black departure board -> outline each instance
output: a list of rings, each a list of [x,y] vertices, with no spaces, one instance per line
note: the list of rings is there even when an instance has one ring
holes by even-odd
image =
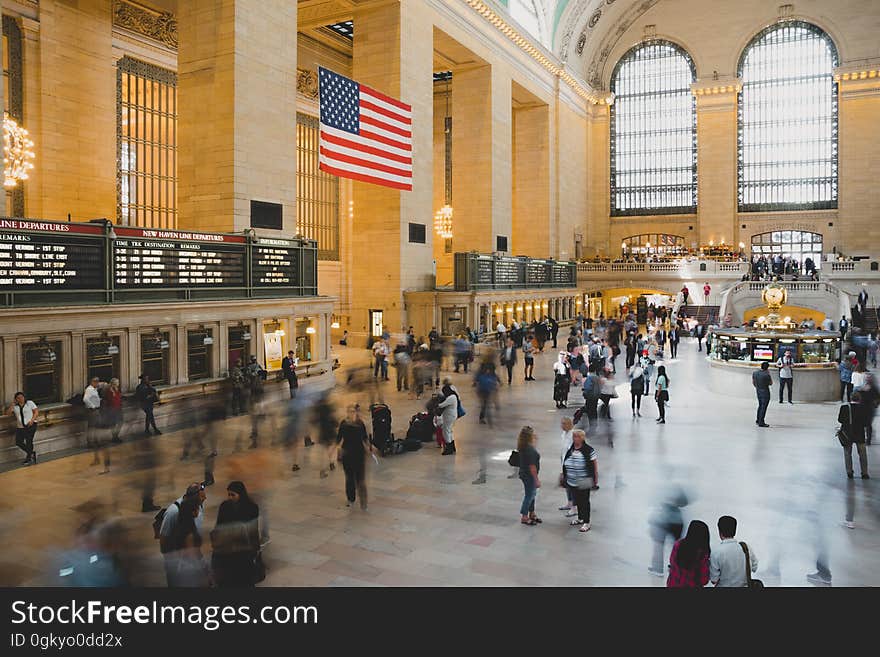
[[[552,282],[557,285],[574,285],[576,282],[576,268],[569,263],[554,263],[552,269]]]
[[[495,264],[495,285],[507,285],[512,286],[523,283],[519,262],[515,261],[499,260]]]
[[[299,258],[301,251],[300,243],[288,240],[260,238],[259,242],[253,245],[251,253],[252,257],[251,265],[252,285],[256,287],[295,287],[300,284],[299,265]]]
[[[0,225],[0,292],[5,291],[21,292],[31,290],[99,290],[104,288],[103,244],[102,227],[69,225],[61,223],[33,222],[22,220],[1,220]]]
[[[543,285],[550,282],[550,266],[548,263],[537,261],[527,261],[527,273],[526,284],[531,285]]]
[[[243,245],[236,245],[145,239],[116,239],[113,246],[114,284],[117,289],[141,287],[245,287],[245,249]]]

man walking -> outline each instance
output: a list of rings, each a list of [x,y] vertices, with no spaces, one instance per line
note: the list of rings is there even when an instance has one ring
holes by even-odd
[[[705,327],[702,322],[698,322],[694,329],[694,334],[697,339],[698,343],[698,352],[702,352],[702,341],[705,336]]]
[[[668,333],[668,338],[670,346],[670,356],[674,359],[677,355],[677,351],[680,340],[680,333],[678,328],[676,324],[673,324],[672,327]]]
[[[39,410],[34,402],[26,399],[23,392],[15,392],[13,403],[6,413],[15,417],[15,444],[27,455],[23,465],[36,464],[37,460],[37,455],[34,450],[34,438],[37,428],[37,421],[39,414]]]
[[[512,373],[517,361],[517,351],[513,339],[509,337],[507,340],[507,346],[501,351],[500,358],[501,363],[507,370],[508,385],[511,385],[512,381]]]
[[[786,349],[783,354],[778,360],[776,364],[779,371],[779,404],[783,403],[783,392],[787,385],[788,391],[788,403],[792,405],[793,369],[793,362],[791,350]]]
[[[161,435],[161,432],[156,425],[154,414],[154,405],[159,399],[159,393],[151,384],[149,375],[142,374],[140,378],[141,382],[136,388],[135,393],[135,398],[141,405],[142,410],[145,414],[145,435],[149,436],[151,427],[156,435]]]
[[[770,427],[765,421],[766,412],[770,401],[770,387],[772,384],[772,379],[768,371],[770,365],[766,362],[763,362],[759,370],[753,372],[752,379],[753,385],[756,390],[758,405],[756,423],[759,427]]]
[[[747,562],[751,572],[756,572],[758,567],[758,560],[753,550],[744,542],[738,542],[735,538],[737,522],[733,516],[721,516],[717,524],[722,544],[711,550],[710,563],[710,580],[715,587],[735,587],[742,588],[748,586],[749,575],[746,569]]]

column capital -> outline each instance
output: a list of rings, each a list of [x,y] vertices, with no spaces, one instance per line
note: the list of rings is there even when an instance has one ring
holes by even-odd
[[[834,69],[834,78],[839,86],[841,98],[848,98],[872,96],[880,96],[880,59],[874,59],[863,62],[841,66]]]
[[[736,103],[737,95],[742,89],[742,82],[740,78],[720,78],[722,79],[710,78],[699,80],[691,84],[691,91],[696,96],[698,111],[720,111],[733,109]]]

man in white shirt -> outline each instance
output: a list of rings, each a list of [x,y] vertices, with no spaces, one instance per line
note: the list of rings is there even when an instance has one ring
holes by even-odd
[[[736,519],[730,516],[721,516],[718,521],[718,528],[721,541],[720,545],[712,549],[710,560],[710,580],[716,587],[745,587],[749,584],[746,569],[746,556],[742,545],[735,538],[737,523]],[[758,567],[758,560],[752,548],[747,546],[749,555],[751,572],[756,572]]]
[[[14,417],[16,422],[15,439],[16,445],[25,452],[27,457],[22,465],[36,464],[37,458],[33,445],[34,437],[37,428],[38,408],[34,402],[26,399],[23,392],[15,392],[13,403],[6,412]]]
[[[779,404],[783,403],[783,392],[786,386],[788,387],[788,403],[792,405],[793,367],[793,360],[791,350],[785,349],[783,355],[777,361],[776,365],[779,371]]]
[[[496,327],[497,336],[498,340],[499,348],[503,348],[506,343],[506,328],[504,324],[499,321]]]
[[[87,421],[86,432],[86,442],[88,447],[93,447],[97,446],[97,434],[101,401],[100,395],[98,391],[100,381],[98,377],[93,377],[83,393],[83,403],[85,408]]]

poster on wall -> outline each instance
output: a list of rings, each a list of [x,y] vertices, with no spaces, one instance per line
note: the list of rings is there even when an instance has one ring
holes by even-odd
[[[280,370],[283,356],[282,336],[273,332],[264,334],[265,359],[267,371],[275,371]]]

